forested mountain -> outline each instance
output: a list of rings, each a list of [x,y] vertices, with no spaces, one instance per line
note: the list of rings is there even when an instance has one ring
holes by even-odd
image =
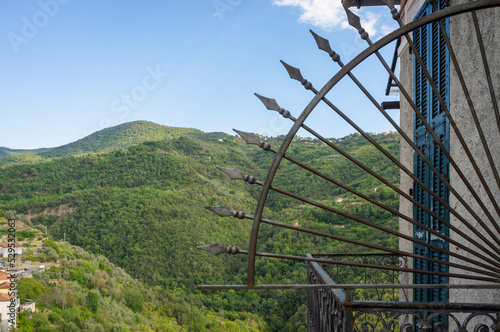
[[[26,332],[35,331],[51,332],[62,331],[87,331],[91,332],[118,331],[163,331],[220,330],[257,332],[267,329],[265,324],[256,314],[229,311],[217,313],[203,306],[201,298],[194,294],[188,294],[178,289],[168,290],[159,286],[150,287],[133,278],[119,267],[110,262],[106,257],[93,255],[76,246],[51,240],[38,230],[25,230],[19,231],[19,238],[23,235],[24,246],[29,247],[17,260],[31,260],[52,266],[44,271],[34,270],[31,277],[20,277],[16,283],[21,304],[34,301],[36,306],[37,312],[24,312],[17,316],[18,331]],[[21,225],[17,222],[19,228],[24,228],[28,225]],[[56,259],[60,264],[54,265]],[[0,223],[6,222],[0,218]]]
[[[24,162],[33,162],[47,159],[57,157],[108,152],[125,148],[148,141],[155,141],[166,140],[183,136],[190,135],[203,134],[200,130],[187,128],[170,127],[161,125],[147,121],[134,121],[101,130],[74,142],[55,148],[46,148],[31,150],[14,150],[6,148],[0,148],[0,166]]]
[[[216,243],[247,249],[251,221],[218,217],[202,207],[209,205],[224,205],[253,214],[260,187],[227,179],[215,166],[235,167],[263,181],[274,155],[257,147],[246,145],[239,137],[225,134],[188,131],[185,136],[155,139],[154,133],[146,135],[153,140],[105,153],[62,157],[29,164],[17,164],[0,168],[0,209],[29,214],[33,223],[46,225],[54,239],[60,239],[66,234],[66,240],[96,255],[102,255],[134,277],[149,285],[159,286],[167,292],[173,291],[196,295],[205,308],[215,311],[252,312],[264,319],[269,331],[297,331],[305,329],[305,291],[241,291],[200,292],[195,289],[198,284],[245,284],[246,257],[237,255],[213,256],[195,249],[196,245]],[[355,197],[284,160],[273,185],[340,209],[377,223],[396,228],[397,220],[394,216]],[[395,194],[330,148],[315,140],[297,137],[288,151],[290,155],[380,201],[397,209],[398,200]],[[350,220],[273,193],[269,196],[265,217],[284,222],[297,222],[302,226],[395,247],[398,240],[374,232]],[[360,250],[335,241],[328,241],[288,230],[263,225],[259,237],[259,251],[303,255],[309,252],[342,252]],[[361,137],[351,135],[333,142],[394,183],[399,183],[399,171]],[[258,259],[257,264],[257,283],[306,283],[305,263]],[[395,155],[399,153],[399,136],[391,134],[373,136],[377,141]],[[263,138],[276,149],[284,138]],[[113,137],[125,137],[119,127],[113,127]],[[335,203],[337,197],[345,198],[343,203]]]

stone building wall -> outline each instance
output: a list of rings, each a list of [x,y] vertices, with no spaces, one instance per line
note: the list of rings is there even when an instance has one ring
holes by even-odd
[[[410,54],[408,46],[403,42],[399,52],[400,69],[400,81],[412,95],[413,93],[413,56]],[[409,133],[409,137],[413,137],[413,112],[407,100],[401,97],[400,106],[400,127],[407,133]],[[400,143],[400,162],[409,169],[413,171],[413,149],[405,140],[401,138]],[[404,172],[400,170],[400,189],[408,194],[413,187],[413,180]],[[399,211],[405,215],[413,218],[413,204],[401,196]],[[407,221],[400,218],[399,223],[399,232],[413,237],[413,225]],[[399,239],[399,249],[408,252],[413,252],[413,242],[403,239]],[[409,284],[413,283],[413,279],[412,274],[405,273],[401,275],[400,279],[401,283]],[[413,259],[410,258],[407,263],[409,268],[413,268]],[[409,301],[413,301],[413,295],[411,291],[407,292]],[[405,297],[400,296],[401,300]]]
[[[450,18],[450,33],[452,45],[454,49],[468,89],[494,160],[498,170],[500,166],[500,135],[481,57],[471,13]],[[455,69],[452,65],[450,71],[450,109],[454,119],[495,198],[500,202],[500,190],[495,180],[474,122]],[[481,31],[487,52],[488,60],[497,98],[500,98],[500,28],[498,24],[500,20],[500,9],[489,9],[477,12]],[[454,131],[450,131],[450,153],[473,186],[498,223],[500,220],[480,182]],[[450,290],[450,302],[467,302],[500,303],[500,290]],[[478,214],[491,230],[492,225],[464,184],[454,169],[450,166],[450,182]],[[480,229],[478,224],[454,196],[450,196],[450,205],[475,226]],[[449,218],[452,224],[471,235],[477,242],[482,243],[480,239],[474,235],[453,216]],[[479,283],[469,280],[451,278],[450,284]],[[471,254],[466,253],[450,244],[450,250],[474,258]],[[461,237],[451,231],[451,237],[462,242]],[[464,273],[464,271],[454,268],[450,268],[451,273]],[[452,257],[449,261],[464,263]],[[452,6],[464,1],[451,1]],[[486,233],[482,232],[488,239],[493,240]],[[492,230],[498,236],[497,232]]]
[[[477,112],[495,161],[497,169],[500,168],[500,136],[484,72],[471,13],[450,18],[450,37]],[[486,157],[455,70],[450,59],[450,111],[475,158],[486,180],[493,192],[494,197],[500,202],[500,192]],[[500,41],[500,9],[489,9],[478,12],[478,16],[494,84],[497,99],[500,98]],[[450,126],[450,152],[464,174],[470,179],[473,186],[498,222],[500,218],[495,212],[455,134]],[[450,302],[500,303],[500,290],[450,290]],[[413,56],[409,51],[407,43],[403,41],[399,51],[400,69],[400,79],[409,92],[413,95]],[[455,171],[450,165],[450,182],[473,208],[477,213],[480,209]],[[413,138],[413,112],[408,103],[401,97],[401,107],[400,126]],[[409,169],[413,169],[413,151],[407,143],[401,140],[400,154],[401,160]],[[414,17],[424,2],[421,0],[410,0],[406,5],[405,19],[407,23]],[[461,205],[454,196],[450,196],[450,205],[475,226],[477,224],[467,211]],[[407,193],[413,187],[413,182],[407,175],[401,173],[401,189]],[[400,211],[409,216],[413,215],[411,203],[402,197],[400,204]],[[413,236],[413,225],[400,219],[400,232]],[[400,249],[412,252],[413,246],[411,241],[400,240]],[[472,233],[451,214],[450,222],[465,232]],[[469,280],[450,278],[450,284],[477,283]],[[450,244],[450,249],[463,255],[475,258],[471,255]],[[450,237],[463,243],[467,242],[450,230]],[[468,274],[462,270],[450,268],[451,273]],[[404,277],[401,282],[412,283],[412,277]],[[465,263],[450,256],[450,262]],[[455,5],[462,1],[452,0],[450,6]],[[483,212],[481,220],[488,221]],[[478,237],[470,235],[475,239]],[[491,228],[491,223],[487,224]]]

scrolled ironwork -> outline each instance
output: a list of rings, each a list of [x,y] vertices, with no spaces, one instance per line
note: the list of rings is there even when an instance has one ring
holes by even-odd
[[[459,308],[445,310],[431,311],[423,311],[416,308],[412,310],[407,309],[393,313],[393,315],[384,315],[382,311],[367,309],[356,312],[353,317],[354,331],[379,331],[390,332],[405,331],[412,332],[416,331],[439,332],[453,331],[458,332],[498,332],[498,319],[494,318],[494,313],[486,311],[474,313],[461,320],[456,315],[461,312]],[[432,320],[440,314],[449,318],[450,323],[438,322]],[[473,324],[470,323],[471,318],[479,318],[483,321],[477,321]],[[369,325],[371,329],[365,329]]]
[[[333,331],[346,332],[351,331],[351,312],[343,304],[345,296],[341,291],[329,289],[313,289],[308,291],[308,331]],[[317,269],[313,268],[314,263],[309,263],[307,277],[310,284],[323,283],[321,284],[332,283],[331,279],[324,275],[319,274]]]
[[[400,276],[408,272],[384,271],[374,268],[347,266],[332,264],[322,264],[321,267],[339,284],[351,283],[360,284],[399,284]],[[364,264],[372,264],[378,266],[398,267],[407,268],[407,262],[405,256],[393,254],[355,254],[351,255],[343,254],[321,255],[317,254],[312,257],[326,257],[337,260],[352,262],[360,262]],[[397,292],[393,289],[375,289],[371,290],[364,290],[359,294],[354,292],[352,300],[376,300],[380,301],[387,300],[394,301],[398,300]]]
[[[366,299],[354,300],[355,292],[350,292],[350,298],[345,291],[328,289],[308,289],[308,331],[324,331],[393,332],[402,331],[413,332],[417,331],[438,332],[445,331],[468,332],[491,331],[500,332],[500,305],[445,304],[428,304],[408,302],[389,302],[371,301]],[[337,284],[336,275],[332,278],[318,263],[310,262],[308,266],[308,284]],[[352,255],[313,255],[317,256],[338,256],[335,258],[353,261],[360,260],[364,262],[380,262],[385,261],[389,264],[399,264],[394,259],[396,255],[356,254]],[[435,319],[439,316],[448,318],[448,325]],[[342,279],[347,275],[339,275]],[[465,317],[462,313],[469,313]],[[334,266],[329,268],[336,270]],[[336,308],[330,311],[329,308]],[[345,329],[347,325],[349,329]]]

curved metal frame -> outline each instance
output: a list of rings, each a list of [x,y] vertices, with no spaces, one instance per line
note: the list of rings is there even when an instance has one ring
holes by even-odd
[[[248,254],[247,281],[246,288],[254,288],[255,284],[255,268],[256,248],[258,239],[259,227],[261,222],[263,210],[266,202],[269,191],[279,166],[288,148],[296,134],[310,114],[319,103],[334,86],[364,60],[391,42],[404,35],[418,28],[445,18],[472,11],[500,6],[500,0],[482,0],[458,5],[438,11],[414,21],[402,27],[386,36],[370,46],[342,68],[336,75],[332,77],[315,96],[296,120],[276,154],[273,162],[270,167],[261,192],[258,201],[254,216],[250,238]]]

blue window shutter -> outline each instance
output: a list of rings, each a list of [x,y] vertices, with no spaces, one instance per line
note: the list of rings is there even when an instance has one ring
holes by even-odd
[[[449,56],[447,47],[441,34],[439,24],[436,22],[414,31],[413,38],[416,47],[448,108],[449,105]],[[449,150],[449,123],[440,104],[438,99],[434,94],[419,64],[414,57],[414,102],[445,147]],[[449,180],[449,163],[439,147],[429,134],[419,118],[414,116],[414,141],[417,146],[446,179]],[[432,172],[415,152],[414,157],[414,174],[435,193],[447,203],[449,202],[449,192],[437,175]],[[415,199],[449,222],[449,212],[440,203],[421,188],[418,184],[414,183],[414,195]],[[428,289],[414,289],[414,302],[448,302],[449,298],[448,290]],[[450,234],[447,227],[414,205],[413,216],[415,220],[447,236]],[[418,239],[449,250],[449,244],[438,237],[428,233],[418,226],[414,226],[414,237]],[[414,278],[414,284],[448,284],[448,277],[415,273]],[[423,270],[449,272],[448,266],[418,259],[414,259],[414,268]],[[449,260],[448,256],[415,243],[413,253],[445,261]],[[432,13],[432,6],[426,2],[416,18],[419,18]],[[440,9],[445,6],[445,1],[438,1]],[[449,20],[445,20],[445,26],[448,33]],[[437,317],[442,321],[444,317]]]

